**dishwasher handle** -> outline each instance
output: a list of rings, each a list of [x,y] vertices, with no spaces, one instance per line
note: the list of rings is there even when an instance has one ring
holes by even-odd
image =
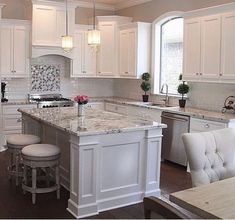
[[[172,117],[163,115],[160,117],[167,119],[178,121],[183,122],[188,122],[189,120],[188,119],[184,119],[179,117]]]

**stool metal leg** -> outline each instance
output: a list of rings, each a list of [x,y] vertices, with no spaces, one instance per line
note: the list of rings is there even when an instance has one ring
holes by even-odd
[[[27,167],[25,164],[23,168],[24,169],[23,172],[23,182],[26,186],[27,184]],[[24,188],[23,190],[23,194],[26,194],[26,192]]]
[[[50,185],[50,168],[48,168],[50,167],[46,168],[46,175],[47,187],[51,186]]]
[[[33,168],[32,169],[32,203],[35,204],[36,202],[36,181],[37,171],[35,167]]]
[[[8,179],[11,180],[12,178],[11,172],[13,168],[13,154],[14,153],[10,152],[9,162],[8,169]]]
[[[56,166],[55,170],[56,182],[57,188],[58,186],[57,193],[57,199],[60,199],[60,182],[59,177],[60,179],[59,172],[59,166]]]
[[[16,171],[16,186],[20,185],[19,184],[19,170],[20,156],[18,152],[16,154],[16,158],[15,156],[16,160],[16,165],[15,163],[16,168],[15,173]]]

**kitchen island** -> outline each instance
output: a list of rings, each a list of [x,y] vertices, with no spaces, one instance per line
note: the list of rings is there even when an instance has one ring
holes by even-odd
[[[44,109],[18,110],[22,113],[23,127],[24,133],[37,135],[41,137],[43,143],[56,144],[61,150],[61,163],[60,168],[61,184],[70,191],[70,198],[68,202],[68,211],[78,218],[95,215],[102,211],[137,203],[142,201],[143,197],[152,195],[156,196],[160,194],[159,182],[160,178],[161,147],[162,131],[166,126],[160,123],[137,118],[130,117],[94,109],[85,109],[85,116],[81,117],[77,117],[77,108],[50,108]]]

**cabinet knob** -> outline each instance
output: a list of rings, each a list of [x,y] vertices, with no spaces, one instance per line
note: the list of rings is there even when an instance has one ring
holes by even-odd
[[[219,76],[223,76],[223,74],[219,74]]]
[[[199,73],[196,73],[196,75],[199,75]]]
[[[200,73],[200,77],[201,76],[204,74]]]
[[[125,74],[128,74],[128,72],[125,72]]]

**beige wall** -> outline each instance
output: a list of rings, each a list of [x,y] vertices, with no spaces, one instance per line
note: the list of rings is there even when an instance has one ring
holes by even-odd
[[[8,19],[16,19],[27,20],[31,20],[32,8],[31,0],[0,0],[0,3],[6,4],[2,11],[2,17]]]
[[[8,19],[16,19],[27,20],[31,20],[32,16],[32,7],[31,0],[0,0],[0,3],[6,4],[6,5],[3,9],[2,13],[2,17]],[[76,11],[76,23],[79,24],[89,24],[89,19],[93,16],[92,9],[82,8],[77,8]],[[113,15],[114,13],[115,12],[103,10],[97,10],[96,13],[98,15]]]
[[[153,1],[147,3],[135,6],[120,10],[116,12],[117,15],[133,17],[135,21],[138,21],[151,22],[163,14],[167,12],[174,11],[188,11],[201,8],[207,7],[228,3],[235,2],[235,0],[151,0]]]

